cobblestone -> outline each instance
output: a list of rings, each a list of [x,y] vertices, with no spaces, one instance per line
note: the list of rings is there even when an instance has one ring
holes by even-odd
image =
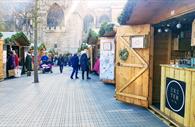
[[[114,89],[115,89],[113,85],[106,85],[100,82],[96,76],[92,76],[92,80],[70,80],[69,76],[70,72],[70,68],[65,68],[64,72],[65,73],[61,74],[55,69],[53,74],[40,74],[40,83],[36,84],[32,83],[33,81],[33,77],[24,77],[7,80],[0,82],[0,127],[167,127],[164,123],[147,110],[143,108],[132,105],[126,104],[118,101],[114,99]]]

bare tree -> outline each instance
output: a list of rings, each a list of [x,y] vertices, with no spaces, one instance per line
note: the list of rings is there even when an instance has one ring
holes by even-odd
[[[37,26],[39,21],[37,20],[38,18],[38,0],[12,0],[10,1],[0,1],[1,6],[2,5],[4,5],[5,8],[10,8],[9,12],[3,12],[4,9],[0,9],[0,12],[4,14],[5,16],[3,17],[8,17],[5,22],[2,21],[2,24],[0,20],[0,25],[4,24],[10,26],[12,26],[14,23],[14,29],[12,30],[11,31],[22,31],[28,35],[30,35],[30,41],[32,41],[32,32],[34,29],[34,83],[38,83],[39,81],[38,74],[38,70],[37,49]],[[8,27],[7,31],[10,31],[10,30]],[[7,16],[8,15],[10,16]],[[8,19],[9,18],[11,19]]]

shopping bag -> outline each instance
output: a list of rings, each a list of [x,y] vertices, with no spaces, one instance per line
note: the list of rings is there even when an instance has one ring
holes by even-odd
[[[31,71],[27,71],[27,76],[31,76]]]
[[[15,77],[21,77],[21,69],[17,68],[19,69],[15,69]]]
[[[11,69],[13,70],[8,70],[8,76],[10,77],[14,77],[15,75],[15,69]]]

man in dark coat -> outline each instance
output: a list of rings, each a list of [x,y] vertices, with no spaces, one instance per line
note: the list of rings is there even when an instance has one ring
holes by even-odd
[[[89,61],[87,60],[89,60],[86,53],[83,53],[81,56],[80,61],[80,65],[82,73],[82,78],[84,81],[84,74],[86,71],[87,75],[87,79],[91,79],[89,76]]]
[[[63,71],[64,63],[64,58],[61,54],[58,59],[58,65],[60,68],[60,73],[64,72]]]
[[[30,76],[31,75],[32,67],[32,61],[31,52],[29,51],[26,57],[25,65],[26,65],[27,72],[27,76]]]
[[[78,73],[79,61],[78,55],[77,57],[77,54],[73,54],[75,55],[71,58],[71,63],[73,70],[70,78],[71,78],[72,80],[75,73],[75,78],[78,79],[78,75],[77,77]]]

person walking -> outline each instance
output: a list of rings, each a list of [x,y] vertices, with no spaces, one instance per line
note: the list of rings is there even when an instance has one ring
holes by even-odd
[[[95,63],[95,64],[93,68],[93,72],[94,71],[96,75],[99,75],[100,71],[100,60],[98,56]]]
[[[27,76],[31,76],[32,66],[32,58],[30,50],[27,54],[25,63],[27,71]]]
[[[15,67],[15,59],[14,55],[12,51],[10,51],[9,55],[8,53],[7,67],[7,71],[6,69],[8,76],[9,77],[14,77],[15,75],[15,69],[14,71]]]
[[[83,52],[80,59],[80,65],[82,73],[82,78],[84,81],[84,74],[86,71],[87,77],[87,79],[91,79],[89,76],[89,65],[88,58],[86,52],[87,51],[83,51]]]
[[[79,78],[78,75],[79,59],[76,53],[75,53],[73,57],[71,59],[71,63],[73,70],[70,78],[71,78],[72,80],[75,73],[75,78],[78,79]]]
[[[60,73],[63,73],[64,61],[64,57],[60,54],[59,58],[58,59],[58,65],[60,69]]]
[[[18,69],[19,67],[19,58],[16,52],[14,51],[16,50],[13,50],[13,54],[15,58],[15,68]]]

